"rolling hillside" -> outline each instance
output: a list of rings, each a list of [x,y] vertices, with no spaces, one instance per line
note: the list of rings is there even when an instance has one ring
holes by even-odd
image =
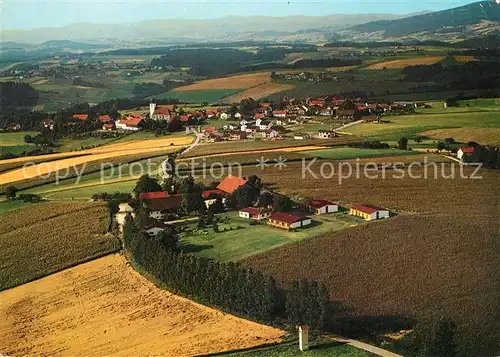
[[[432,35],[436,38],[445,39],[455,36],[458,38],[465,38],[471,35],[485,35],[500,32],[500,4],[493,1],[482,1],[455,8],[414,16],[403,19],[387,20],[383,20],[371,22],[354,26],[342,34],[354,37],[359,36],[365,38],[403,38],[408,36],[417,34]]]

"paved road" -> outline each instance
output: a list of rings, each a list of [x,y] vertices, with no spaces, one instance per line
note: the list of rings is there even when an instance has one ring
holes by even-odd
[[[335,342],[342,343],[349,345],[356,348],[361,349],[379,356],[384,357],[403,357],[403,356],[366,343],[360,341],[342,337],[335,335],[330,335],[325,337]]]

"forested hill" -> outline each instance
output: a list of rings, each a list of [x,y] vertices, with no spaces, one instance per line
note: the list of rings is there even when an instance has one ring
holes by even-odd
[[[436,31],[448,27],[457,27],[474,24],[484,21],[500,22],[500,4],[490,0],[488,1],[482,1],[451,9],[419,15],[401,19],[376,21],[354,26],[350,30],[357,32],[369,33],[373,32],[384,31],[384,37],[400,37],[415,33],[426,31]]]

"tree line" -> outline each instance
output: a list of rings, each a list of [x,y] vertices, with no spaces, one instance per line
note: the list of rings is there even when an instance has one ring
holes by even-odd
[[[219,262],[176,251],[173,247],[171,237],[175,232],[167,232],[167,236],[150,237],[143,233],[132,218],[128,215],[124,227],[124,244],[134,261],[155,278],[163,283],[175,292],[192,298],[202,303],[219,308],[224,311],[268,323],[280,318],[287,318],[291,323],[300,324],[306,324],[319,329],[325,327],[329,314],[330,305],[328,292],[324,286],[314,282],[302,281],[294,285],[288,295],[278,288],[274,278],[232,262]]]

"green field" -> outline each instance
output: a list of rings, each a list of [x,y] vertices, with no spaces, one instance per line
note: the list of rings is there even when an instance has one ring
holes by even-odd
[[[374,355],[370,353],[353,347],[338,343],[325,339],[310,341],[310,347],[308,351],[303,352],[299,351],[298,342],[293,342],[281,344],[277,346],[243,352],[231,353],[227,356],[250,357],[258,357],[262,356],[271,357],[293,357],[297,356],[326,357],[369,357]]]
[[[30,203],[26,203],[20,200],[7,200],[5,201],[1,201],[0,204],[0,214],[5,213],[12,210],[26,206],[32,204]]]
[[[319,150],[305,151],[301,153],[320,158],[325,159],[332,159],[339,160],[359,158],[381,157],[392,156],[409,155],[420,154],[419,152],[415,152],[406,150],[392,149],[375,149],[355,148],[345,147],[343,148],[335,148],[331,149]]]
[[[346,128],[345,131],[356,135],[372,139],[385,140],[397,140],[404,136],[411,138],[415,137],[419,133],[427,130],[462,127],[481,128],[500,128],[500,112],[494,111],[486,111],[484,112],[469,112],[437,114],[431,114],[425,115],[419,114],[403,116],[392,116],[384,117],[385,121],[389,119],[390,123],[363,123]]]
[[[0,153],[5,152],[9,152],[15,154],[19,154],[23,151],[34,149],[36,146],[33,144],[26,144],[24,141],[24,135],[29,135],[34,136],[40,133],[33,131],[26,131],[22,132],[0,133]]]
[[[248,219],[240,218],[237,212],[231,212],[217,216],[221,218],[228,217],[230,222],[219,224],[220,233],[215,233],[211,227],[198,231],[195,223],[189,223],[188,228],[195,230],[192,235],[185,235],[180,242],[186,252],[192,252],[199,256],[224,261],[238,261],[250,256],[282,245],[298,241],[330,231],[336,231],[361,224],[365,221],[349,216],[343,212],[313,217],[313,224],[309,227],[292,231],[285,230],[265,224],[251,226]],[[243,227],[237,230],[238,226]]]

